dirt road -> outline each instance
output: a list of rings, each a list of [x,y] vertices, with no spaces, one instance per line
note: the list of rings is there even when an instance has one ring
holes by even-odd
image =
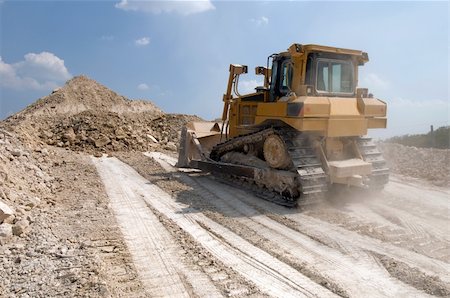
[[[343,296],[348,297],[425,297],[429,295],[444,296],[450,295],[450,238],[448,219],[450,190],[430,186],[419,181],[409,181],[394,176],[384,191],[377,195],[341,193],[328,202],[306,210],[284,208],[262,200],[245,191],[216,180],[211,176],[195,172],[180,172],[174,166],[175,158],[159,153],[141,154],[137,153],[111,158],[92,158],[104,184],[113,210],[144,285],[153,296],[238,296],[321,297]]]

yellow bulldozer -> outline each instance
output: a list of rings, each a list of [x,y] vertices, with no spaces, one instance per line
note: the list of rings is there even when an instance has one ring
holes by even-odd
[[[247,66],[234,64],[230,65],[227,88],[223,98],[224,105],[221,122],[190,122],[182,129],[179,150],[178,166],[200,169],[250,189],[260,197],[282,205],[290,206],[313,203],[323,198],[329,189],[337,184],[375,190],[383,188],[389,177],[389,170],[380,152],[373,141],[365,135],[370,128],[386,128],[386,103],[373,97],[366,88],[357,88],[358,78],[358,67],[368,62],[368,54],[362,51],[317,45],[292,44],[287,51],[268,56],[266,67],[260,66],[255,68],[256,74],[264,76],[263,86],[256,87],[254,93],[241,95],[238,88],[239,76],[248,72]]]

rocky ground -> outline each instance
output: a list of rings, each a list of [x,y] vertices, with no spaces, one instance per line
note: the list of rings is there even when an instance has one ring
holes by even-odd
[[[0,225],[0,258],[2,262],[0,269],[0,297],[38,297],[75,296],[103,297],[108,296],[123,297],[147,296],[138,278],[133,262],[117,226],[114,216],[108,206],[108,200],[95,169],[86,155],[55,148],[42,148],[30,151],[7,134],[3,134],[2,140],[6,146],[0,147],[1,173],[5,179],[0,187],[2,204],[6,204],[10,208],[0,207],[0,218],[4,221]]]
[[[68,81],[66,85],[34,103],[21,112],[0,123],[0,257],[2,261],[0,287],[0,296],[46,297],[67,295],[74,296],[148,296],[137,277],[136,270],[112,212],[108,207],[108,200],[101,182],[88,156],[121,150],[129,151],[154,149],[175,152],[179,129],[188,121],[199,118],[193,116],[165,114],[150,102],[128,100],[89,78],[81,76]]]
[[[450,296],[449,264],[450,260],[450,240],[448,236],[449,150],[421,149],[393,144],[379,144],[394,174],[385,191],[373,199],[349,196],[303,211],[287,209],[262,201],[239,189],[223,184],[206,175],[176,172],[172,166],[181,127],[188,121],[200,119],[195,116],[166,114],[149,102],[128,100],[87,77],[76,77],[62,87],[15,115],[0,123],[0,274],[0,297],[42,297],[67,296],[112,297],[187,296],[195,297],[305,295],[359,297],[369,294],[377,296]],[[164,152],[166,155],[144,156],[143,151]]]
[[[411,147],[393,143],[379,143],[379,147],[388,163],[388,165],[392,172],[407,176],[426,180],[438,186],[450,186],[450,150],[446,149],[422,148]]]

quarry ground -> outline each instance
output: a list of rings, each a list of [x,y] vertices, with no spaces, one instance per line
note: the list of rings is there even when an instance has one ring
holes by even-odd
[[[80,76],[0,123],[0,297],[313,297],[450,297],[450,150],[426,149],[383,143],[378,144],[392,172],[389,182],[383,191],[376,193],[343,190],[331,192],[327,200],[307,208],[285,208],[263,200],[237,186],[224,183],[209,174],[174,168],[180,129],[186,122],[200,119],[193,115],[166,114],[149,101],[133,101],[84,76]]]
[[[0,249],[1,269],[0,295],[26,297],[67,295],[72,296],[109,296],[120,297],[169,296],[173,297],[268,296],[284,296],[403,297],[450,296],[449,199],[450,189],[433,185],[423,180],[393,174],[384,191],[377,194],[341,192],[330,197],[328,201],[306,209],[288,209],[262,200],[245,191],[221,182],[206,174],[178,171],[174,166],[174,153],[119,152],[99,158],[58,148],[51,148],[49,154],[49,173],[60,183],[53,200],[49,198],[27,212],[33,228],[19,237],[4,242]]]

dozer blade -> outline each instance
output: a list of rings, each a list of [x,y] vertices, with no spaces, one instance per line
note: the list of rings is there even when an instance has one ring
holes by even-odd
[[[190,162],[194,160],[201,161],[209,160],[209,153],[213,147],[220,142],[221,134],[222,124],[215,122],[190,122],[182,129],[179,150],[179,156],[177,166],[180,167],[191,167]]]

